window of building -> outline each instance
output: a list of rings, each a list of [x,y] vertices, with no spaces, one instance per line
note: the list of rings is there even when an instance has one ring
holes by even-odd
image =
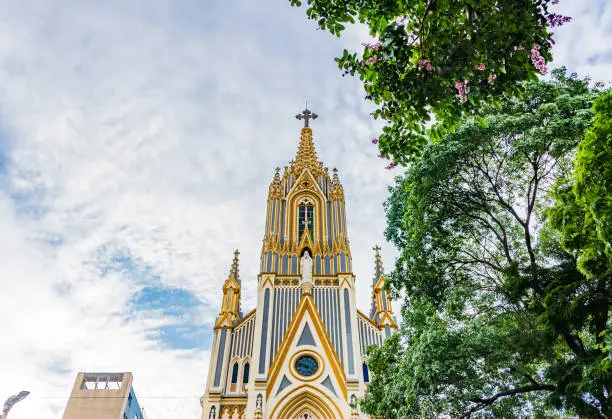
[[[369,382],[369,373],[368,368],[365,362],[362,364],[363,372],[363,377],[365,383]]]
[[[239,367],[237,362],[236,362],[233,367],[232,372],[231,383],[233,384],[237,383],[238,379],[238,373]]]
[[[249,379],[250,368],[250,364],[248,363],[246,363],[244,367],[243,374],[243,383],[248,383]]]
[[[315,239],[314,238],[314,205],[310,201],[305,199],[299,204],[298,211],[298,235],[300,240],[306,228],[308,228],[310,232],[311,238]]]

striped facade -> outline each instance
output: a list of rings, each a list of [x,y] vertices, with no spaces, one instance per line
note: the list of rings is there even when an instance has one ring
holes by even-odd
[[[236,256],[223,290],[222,308],[216,322],[206,391],[202,399],[202,419],[221,419],[264,418],[295,419],[306,417],[314,419],[368,417],[350,402],[365,395],[368,380],[366,347],[373,345],[380,346],[396,327],[388,295],[384,287],[384,276],[377,248],[372,289],[372,307],[369,317],[356,309],[355,286],[346,222],[344,193],[336,171],[330,176],[328,170],[317,160],[310,127],[302,129],[297,158],[285,168],[282,176],[277,169],[268,194],[265,230],[258,278],[257,303],[256,309],[244,316],[240,313],[241,284]],[[307,252],[313,262],[311,280],[302,270],[302,264]]]

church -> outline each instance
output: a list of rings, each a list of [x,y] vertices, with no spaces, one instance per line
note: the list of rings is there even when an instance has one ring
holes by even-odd
[[[372,300],[369,316],[357,309],[355,296],[357,281],[353,273],[346,218],[344,191],[335,168],[332,173],[317,159],[310,122],[318,116],[307,109],[295,117],[303,121],[296,158],[281,173],[278,167],[268,191],[266,219],[257,289],[257,306],[245,315],[241,309],[241,283],[237,250],[228,277],[223,286],[223,297],[216,321],[205,394],[201,397],[202,419],[314,419],[367,418],[359,411],[357,400],[365,395],[369,378],[366,362],[366,347],[380,344],[398,329],[388,293],[383,287],[385,281],[379,247],[375,247],[374,275],[371,286]]]

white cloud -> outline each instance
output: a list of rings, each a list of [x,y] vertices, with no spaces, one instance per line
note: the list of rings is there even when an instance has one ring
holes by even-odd
[[[345,46],[355,47],[368,35],[358,28],[341,40],[314,28],[314,23],[306,20],[302,9],[289,8],[289,2],[212,2],[156,0],[152,1],[15,0],[0,2],[0,166],[6,158],[8,166],[0,171],[0,399],[25,388],[33,392],[11,412],[11,419],[60,418],[77,371],[133,371],[136,392],[150,419],[200,417],[199,398],[204,387],[208,364],[208,351],[170,349],[149,339],[163,327],[177,320],[156,311],[130,312],[131,297],[153,276],[162,286],[186,289],[205,303],[191,314],[205,325],[215,318],[222,283],[227,274],[234,248],[240,248],[246,311],[252,307],[264,221],[265,201],[274,166],[283,166],[295,155],[300,125],[292,116],[302,109],[304,98],[321,117],[313,124],[319,156],[330,167],[337,166],[345,188],[354,266],[358,281],[358,303],[367,312],[373,260],[372,245],[382,244],[386,269],[391,269],[396,250],[383,242],[384,216],[381,203],[387,196],[386,186],[400,171],[385,171],[370,140],[378,127],[370,120],[359,80],[341,77],[333,59]],[[610,16],[610,6],[602,3],[601,9],[572,5],[576,22],[560,30],[557,49],[562,62],[595,78],[610,74],[610,33],[603,16]],[[608,54],[608,60],[589,65],[588,58]],[[137,268],[124,268],[115,257],[123,256]]]

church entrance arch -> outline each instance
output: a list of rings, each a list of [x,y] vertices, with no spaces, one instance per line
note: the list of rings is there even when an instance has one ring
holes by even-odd
[[[272,412],[270,418],[275,419],[337,419],[343,417],[335,402],[330,399],[324,394],[310,385],[299,387],[279,400]]]

